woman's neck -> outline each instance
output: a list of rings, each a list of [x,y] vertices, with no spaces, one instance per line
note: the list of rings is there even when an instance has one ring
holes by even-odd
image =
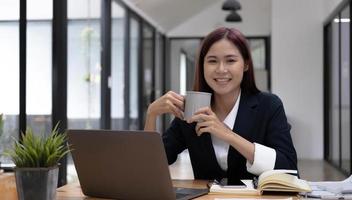
[[[230,112],[234,106],[238,98],[240,91],[240,89],[239,89],[234,92],[234,93],[223,95],[216,94],[214,91],[214,103],[212,107],[213,110],[221,121],[223,121]]]

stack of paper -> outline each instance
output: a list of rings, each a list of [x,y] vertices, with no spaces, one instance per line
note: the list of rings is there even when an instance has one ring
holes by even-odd
[[[302,195],[306,195],[308,197],[313,197],[325,199],[352,199],[352,174],[350,177],[342,181],[333,181],[313,182],[308,182],[311,187],[312,191],[313,192],[306,193],[302,193]]]

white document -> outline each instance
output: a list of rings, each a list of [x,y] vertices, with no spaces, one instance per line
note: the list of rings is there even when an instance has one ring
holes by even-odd
[[[352,174],[350,177],[342,181],[333,181],[313,182],[308,182],[312,190],[312,192],[306,193],[301,195],[309,197],[313,197],[325,199],[350,199],[352,200]]]

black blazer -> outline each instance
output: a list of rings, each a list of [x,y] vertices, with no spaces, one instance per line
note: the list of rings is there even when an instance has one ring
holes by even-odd
[[[275,169],[297,169],[297,158],[295,149],[293,145],[290,133],[291,126],[288,123],[281,100],[275,95],[262,92],[253,95],[249,95],[242,92],[237,117],[233,129],[233,131],[251,142],[255,142],[272,148],[276,150],[276,156]],[[196,123],[190,124],[176,117],[172,122],[171,125],[162,136],[169,165],[175,162],[179,153],[188,148],[195,179],[205,179],[212,180],[226,177],[231,180],[246,179],[250,179],[256,176],[246,171],[246,159],[236,150],[231,145],[228,154],[228,171],[222,170],[217,161],[213,147],[211,137],[209,133],[205,133],[200,136],[196,136],[195,127]]]

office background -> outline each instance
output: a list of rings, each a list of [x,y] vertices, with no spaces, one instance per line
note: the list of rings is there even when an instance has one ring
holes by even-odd
[[[4,133],[0,139],[0,151],[11,146],[11,137],[19,137],[19,133],[29,126],[39,132],[47,132],[59,121],[62,129],[71,128],[96,129],[142,129],[146,109],[149,103],[169,89],[181,93],[191,88],[196,52],[202,37],[215,28],[221,26],[235,27],[242,31],[248,38],[254,58],[256,80],[260,89],[272,92],[280,96],[284,104],[289,121],[292,125],[292,135],[299,159],[321,160],[326,159],[345,174],[351,174],[351,110],[350,19],[350,0],[239,0],[243,8],[238,12],[242,17],[242,22],[236,23],[224,22],[228,12],[221,9],[224,0],[149,0],[0,0],[0,89],[2,93],[0,100],[0,113],[4,114]],[[69,157],[61,166],[60,180],[62,184],[71,179],[72,162]],[[158,119],[158,129],[161,133],[170,121],[170,115]],[[0,161],[7,162],[7,158],[0,157]]]

